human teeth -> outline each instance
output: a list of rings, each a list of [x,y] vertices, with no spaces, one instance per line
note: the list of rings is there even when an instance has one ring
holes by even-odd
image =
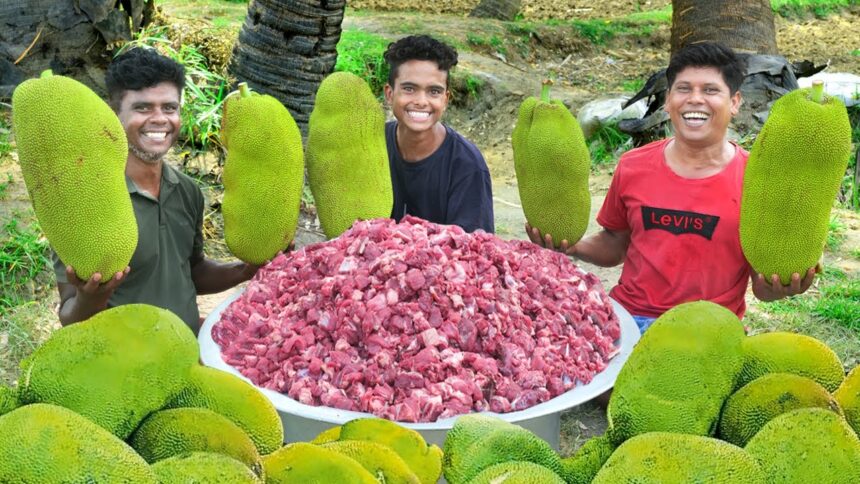
[[[161,132],[149,132],[144,135],[152,139],[159,140],[164,140],[166,137],[167,133]]]
[[[410,117],[417,119],[425,119],[429,118],[430,114],[427,112],[425,112],[409,111],[408,113]]]
[[[684,119],[707,119],[708,117],[709,116],[705,113],[699,112],[692,112],[688,113],[685,113],[683,116]]]

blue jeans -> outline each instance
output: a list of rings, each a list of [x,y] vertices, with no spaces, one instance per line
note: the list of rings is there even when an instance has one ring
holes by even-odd
[[[657,318],[644,316],[638,316],[634,315],[632,316],[638,327],[640,331],[640,334],[644,334],[644,333],[651,325]]]

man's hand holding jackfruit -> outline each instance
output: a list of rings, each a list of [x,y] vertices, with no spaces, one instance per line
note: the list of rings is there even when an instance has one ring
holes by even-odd
[[[814,280],[815,274],[821,272],[822,268],[819,262],[815,267],[808,269],[802,279],[799,273],[793,273],[788,285],[782,285],[779,274],[774,274],[768,279],[764,274],[756,273],[751,276],[753,293],[759,300],[767,302],[781,299],[803,293],[811,286]]]

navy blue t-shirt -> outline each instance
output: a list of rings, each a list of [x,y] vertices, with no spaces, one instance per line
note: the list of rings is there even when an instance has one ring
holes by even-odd
[[[398,221],[408,214],[439,224],[458,225],[468,232],[481,229],[489,233],[494,233],[494,222],[491,180],[486,162],[478,149],[450,127],[446,126],[446,137],[442,144],[433,154],[422,160],[411,162],[403,160],[396,145],[396,121],[391,121],[386,124],[385,133],[391,172],[394,197],[393,218]]]

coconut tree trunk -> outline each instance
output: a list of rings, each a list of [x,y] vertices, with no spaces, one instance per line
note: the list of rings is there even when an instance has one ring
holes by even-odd
[[[0,97],[8,97],[16,85],[25,79],[36,76],[45,69],[51,69],[56,73],[72,77],[88,85],[99,93],[104,93],[103,73],[111,57],[109,49],[124,41],[131,40],[131,34],[150,22],[154,11],[154,0],[1,0],[0,5],[0,91]]]
[[[481,18],[490,18],[507,21],[514,20],[516,16],[519,12],[521,7],[521,0],[481,0],[479,4],[470,12],[469,16]]]
[[[229,70],[238,82],[246,82],[258,92],[269,94],[278,99],[287,107],[304,133],[309,116],[313,107],[316,90],[324,77],[333,71],[337,58],[336,46],[340,38],[342,21],[344,16],[345,0],[250,0],[248,12],[234,49]]]
[[[671,32],[671,53],[673,54],[686,45],[705,41],[720,42],[737,51],[758,54],[778,55],[775,33],[774,19],[770,0],[672,0],[673,13]]]

